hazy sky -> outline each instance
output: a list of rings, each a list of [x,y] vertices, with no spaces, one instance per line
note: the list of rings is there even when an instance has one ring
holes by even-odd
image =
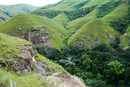
[[[0,0],[0,4],[3,5],[9,5],[22,3],[25,4],[30,4],[36,6],[43,6],[48,4],[52,4],[60,1],[62,0]]]

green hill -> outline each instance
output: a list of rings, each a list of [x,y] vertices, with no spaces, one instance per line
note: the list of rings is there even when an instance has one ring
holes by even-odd
[[[70,0],[72,1],[68,0],[62,0],[62,1],[55,4],[44,6],[35,10],[36,11],[30,12],[33,14],[39,15],[43,15],[44,17],[44,15],[50,18],[54,18],[55,17],[59,14],[65,11],[67,12],[65,13],[71,12],[66,16],[73,14],[71,13],[75,13],[75,9],[76,10],[77,10],[81,8],[82,9],[83,6],[91,1],[92,0]],[[81,9],[80,11],[76,11],[77,12],[83,11]],[[87,12],[88,14],[88,11],[84,11],[84,13]]]
[[[0,5],[0,24],[12,17],[18,14],[29,13],[37,8],[39,8],[31,5],[25,4],[17,4],[15,5]]]
[[[110,40],[108,38],[106,34],[107,32],[114,37],[116,34],[119,35],[118,33],[119,33],[118,31],[114,30],[115,29],[111,26],[110,25],[111,22],[115,22],[117,19],[122,18],[126,16],[127,16],[128,12],[128,7],[130,6],[126,3],[122,3],[124,4],[120,4],[120,6],[119,6],[113,11],[108,14],[102,18],[98,19],[95,19],[89,22],[82,26],[81,27],[75,34],[71,36],[68,42],[70,43],[68,44],[73,44],[75,45],[80,44],[84,44],[85,47],[92,47],[92,43],[93,44],[95,43],[97,38],[99,38],[101,43],[109,43]],[[82,20],[80,19],[82,18],[78,19],[76,20]],[[74,24],[73,21],[72,23]],[[92,16],[93,18],[93,15]]]
[[[53,19],[54,21],[60,25],[64,26],[65,25],[70,21],[66,15],[67,14],[61,13],[63,14],[60,14],[54,18]]]
[[[121,1],[119,0],[112,0],[114,1],[108,0],[102,0],[104,1],[100,0],[96,1],[98,0],[93,0],[87,4],[85,5],[89,7],[89,5],[90,7],[92,2],[92,6],[94,4],[96,4],[97,7],[91,12],[83,17],[79,18],[68,23],[66,27],[73,30],[74,31],[76,31],[83,26],[83,25],[92,20],[98,18],[99,15],[104,15],[102,14],[106,15],[107,15],[107,11],[109,13],[116,8],[116,6],[112,8],[110,6],[114,5],[113,4],[117,4],[117,7],[119,4],[118,2],[118,5],[117,2]],[[109,9],[106,11],[104,11],[107,9],[103,9],[106,8],[111,8]],[[103,6],[105,7],[103,8],[102,9]],[[106,12],[106,14],[104,13]],[[111,9],[113,10],[110,10]]]
[[[51,10],[60,11],[64,11],[75,10],[76,5],[77,5],[86,1],[87,0],[70,0],[72,1],[68,0],[63,0],[55,4],[51,5],[44,6],[40,8],[39,7],[36,11],[35,9],[36,13],[38,11]]]
[[[5,33],[10,35],[14,35],[20,37],[20,35],[22,35],[26,33],[28,29],[31,29],[32,27],[37,29],[39,27],[46,27],[47,30],[45,31],[49,32],[49,34],[51,38],[51,40],[53,44],[53,46],[59,49],[62,46],[64,46],[63,42],[62,44],[63,39],[67,37],[68,35],[68,31],[63,27],[65,26],[59,25],[61,24],[55,22],[55,21],[50,19],[46,17],[38,16],[30,14],[22,14],[18,15],[12,18],[8,21],[0,25],[0,32]],[[19,29],[21,29],[20,33],[19,30]]]

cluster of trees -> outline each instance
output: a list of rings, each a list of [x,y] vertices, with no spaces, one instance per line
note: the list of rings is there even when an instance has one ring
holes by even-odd
[[[129,87],[130,85],[130,49],[125,50],[125,51],[120,48],[119,46],[114,48],[110,47],[114,45],[108,46],[103,43],[99,44],[98,44],[90,50],[91,49],[84,50],[86,49],[77,49],[72,46],[67,47],[69,48],[64,48],[59,51],[53,49],[54,55],[50,56],[46,54],[45,56],[50,57],[48,58],[62,65],[66,70],[72,74],[77,76],[81,78],[86,84],[87,85],[91,87]],[[116,42],[115,43],[119,44],[118,39],[114,41]]]

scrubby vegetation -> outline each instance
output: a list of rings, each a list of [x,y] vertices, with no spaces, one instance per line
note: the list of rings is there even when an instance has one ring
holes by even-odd
[[[128,87],[130,86],[129,82],[130,82],[129,78],[130,74],[127,72],[130,72],[130,66],[129,62],[130,62],[129,56],[130,52],[130,49],[128,49],[125,51],[118,47],[113,50],[112,49],[112,48],[103,43],[97,45],[91,49],[86,49],[88,50],[82,49],[76,49],[72,46],[63,49],[55,55],[53,57],[49,57],[49,59],[53,60],[62,65],[66,70],[72,74],[77,76],[81,78],[85,83],[91,87]],[[118,42],[117,40],[116,42]]]

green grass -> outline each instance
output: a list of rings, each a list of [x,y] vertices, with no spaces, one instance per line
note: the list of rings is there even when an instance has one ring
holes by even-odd
[[[22,39],[10,36],[0,33],[0,43],[1,41],[0,46],[1,50],[0,51],[0,61],[4,61],[4,60],[8,61],[12,61],[16,59],[14,58],[17,57],[21,51],[22,50],[21,48],[25,46],[30,46],[31,44],[32,43],[25,41],[27,40],[22,40]],[[43,62],[43,65],[44,63],[49,70],[49,72],[54,72],[67,73],[61,66],[57,64],[52,62],[48,59],[38,54],[35,56],[35,57],[37,61]]]
[[[47,10],[52,10],[65,11],[70,11],[75,10],[74,6],[79,4],[87,0],[64,0],[64,1],[57,5],[49,8],[47,8]],[[34,11],[35,13],[35,11],[39,11],[43,12],[45,9],[41,9],[44,8],[44,7],[46,6],[42,7]]]
[[[40,77],[42,77],[42,75],[33,73],[26,74],[28,75],[19,76],[14,73],[9,72],[2,70],[0,70],[0,76],[1,80],[0,78],[0,83],[2,83],[8,86],[10,86],[10,79],[13,83],[13,85],[16,81],[16,86],[21,87],[50,87],[48,86],[43,85],[43,81],[40,81]]]
[[[0,9],[0,17],[3,17],[9,19],[10,17],[3,12],[4,11]],[[4,23],[6,21],[0,18],[0,24]]]
[[[68,24],[67,26],[73,30],[76,30],[76,28],[79,29],[75,34],[71,36],[68,42],[70,44],[76,45],[77,44],[84,44],[86,48],[87,47],[90,48],[92,47],[92,45],[98,36],[100,38],[100,42],[103,43],[104,43],[108,44],[110,40],[108,38],[106,34],[106,32],[110,33],[113,37],[114,39],[115,34],[120,35],[119,33],[110,26],[110,22],[114,22],[115,21],[119,18],[121,18],[125,17],[128,13],[128,9],[129,5],[126,3],[124,3],[122,4],[116,8],[116,9],[109,13],[105,16],[104,17],[99,19],[95,19],[96,18],[96,14],[93,10],[94,13],[91,12],[90,15],[91,13],[90,17],[94,19],[91,20],[84,20],[82,19],[88,18],[87,15],[84,17],[73,21],[69,23]],[[125,40],[121,40],[124,41],[126,41],[122,43],[125,43],[127,41]],[[88,39],[83,39],[86,38]],[[73,42],[75,43],[72,43]]]
[[[64,26],[65,25],[70,21],[67,16],[63,13],[61,14],[60,14],[54,18],[53,19],[54,21],[60,25]]]
[[[103,0],[92,0],[87,4],[82,7],[83,8],[87,8],[93,6],[99,5],[103,2],[105,1]]]
[[[39,8],[31,5],[25,4],[17,4],[15,5],[0,5],[0,8],[4,10],[2,11],[9,13],[7,15],[11,17],[12,17],[18,14],[29,13],[37,8]]]
[[[106,22],[101,19],[96,19],[92,21],[87,23],[88,24],[86,24],[71,37],[68,42],[70,44],[72,44],[73,41],[75,41],[74,45],[79,44],[84,44],[86,48],[91,48],[93,43],[94,43],[97,38],[99,38],[101,43],[106,43],[108,44],[110,40],[108,38],[106,34],[106,32],[110,33],[113,37],[115,33],[116,35],[116,31],[109,26]],[[76,39],[78,40],[75,40]]]
[[[128,9],[129,5],[127,3],[123,3],[125,4],[122,4],[119,6],[113,11],[104,17],[104,20],[110,22],[116,21],[118,18],[121,18],[127,15],[128,13]]]
[[[127,37],[123,37],[121,40],[122,43],[121,46],[123,48],[128,46],[128,38]]]
[[[49,72],[52,73],[58,72],[61,73],[68,73],[63,67],[55,63],[54,63],[48,59],[38,54],[36,56],[35,54],[35,59],[38,61],[40,61],[47,66],[46,67],[45,69]]]
[[[12,61],[13,58],[18,55],[21,51],[21,47],[26,46],[24,45],[28,45],[32,44],[26,41],[27,40],[22,40],[18,38],[10,36],[0,33],[0,60],[3,60]]]
[[[42,76],[41,74],[37,74],[33,72],[27,73],[29,74],[21,75],[17,74],[11,70],[7,72],[6,70],[5,72],[6,68],[7,67],[1,66],[0,67],[0,85],[2,84],[8,86],[9,86],[10,82],[10,79],[13,83],[16,82],[16,86],[21,87],[52,87],[48,84],[53,84],[51,83],[47,83],[43,81],[40,81],[40,79]],[[13,61],[20,59],[22,58],[17,57],[21,51],[23,46],[31,45],[31,43],[26,41],[27,40],[23,40],[15,37],[10,36],[0,33],[0,62],[3,61],[7,61],[11,63],[11,64],[7,66],[10,67],[11,67]],[[59,65],[55,63],[54,63],[48,59],[38,54],[36,54],[35,57],[36,60],[41,62],[45,65],[42,65],[47,72],[49,76],[49,73],[52,74],[57,72],[62,73],[69,73],[65,70]]]
[[[66,27],[69,29],[71,29],[71,31],[76,31],[82,27],[83,25],[96,18],[96,15],[98,11],[98,9],[93,10],[92,12],[85,16],[81,18],[79,18],[75,20],[68,23]]]
[[[7,20],[14,16],[18,14],[29,13],[37,8],[37,7],[25,4],[17,4],[15,5],[0,5],[0,17],[4,17],[8,19],[5,20]],[[1,19],[0,20],[0,24],[4,23],[6,21]]]
[[[53,41],[53,46],[59,49],[60,49],[61,46],[64,46],[63,42],[62,44],[63,39],[67,37],[68,35],[68,31],[63,27],[65,26],[58,24],[60,23],[56,23],[54,20],[48,19],[50,18],[35,15],[29,14],[22,14],[18,15],[12,18],[8,21],[0,25],[0,32],[11,35],[14,35],[20,37],[20,35],[24,34],[27,30],[28,28],[29,30],[32,26],[33,28],[45,26],[51,37],[52,43]],[[18,31],[19,33],[18,29],[21,28],[22,28],[22,29],[19,34]],[[63,38],[60,37],[62,36]],[[65,16],[64,14],[63,16]],[[66,20],[68,20],[67,18]],[[62,22],[62,19],[61,20]]]
[[[99,11],[99,9],[95,8],[92,12],[81,18],[79,18],[75,20],[68,23],[66,27],[72,30],[72,31],[76,31],[81,28],[84,24],[88,23],[88,22],[97,18],[97,14]],[[100,1],[100,4],[95,4],[98,6],[105,5],[103,4],[109,3],[112,1],[110,0],[105,0],[102,2],[101,3],[102,0],[97,1],[99,0],[91,0],[93,1],[89,2],[89,4],[87,5],[93,6],[93,4],[96,5],[93,3],[97,3],[98,2],[99,3]],[[114,0],[114,2],[118,1],[120,0]],[[92,5],[90,4],[91,3],[92,3]],[[89,7],[90,6],[88,6],[88,7]],[[126,6],[125,5],[125,7],[126,7]],[[85,6],[85,8],[86,8],[86,7]],[[119,9],[120,9],[120,8],[119,7]]]

